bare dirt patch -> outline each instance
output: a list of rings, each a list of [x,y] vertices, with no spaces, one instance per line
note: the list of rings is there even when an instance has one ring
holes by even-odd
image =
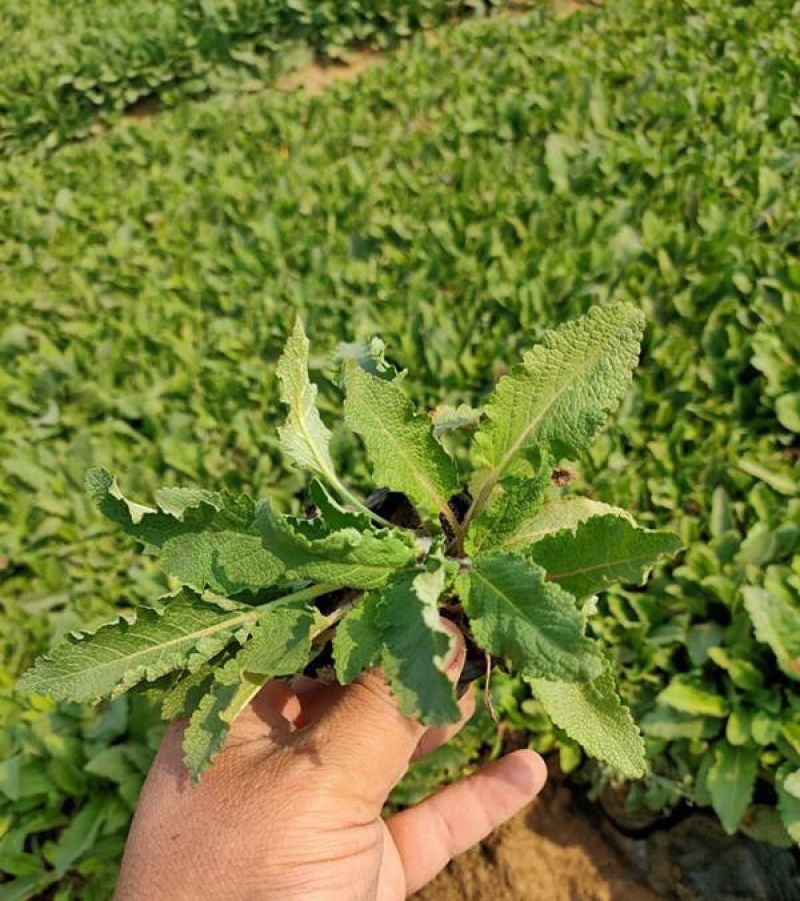
[[[457,859],[433,882],[414,897],[419,901],[560,901],[656,901],[660,896],[638,880],[634,867],[601,834],[596,825],[575,806],[571,793],[565,786],[551,786],[536,801],[482,843]]]

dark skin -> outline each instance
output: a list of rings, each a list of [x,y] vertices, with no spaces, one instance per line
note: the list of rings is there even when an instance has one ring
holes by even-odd
[[[401,900],[421,888],[453,858],[477,842],[528,803],[540,790],[547,776],[543,760],[531,750],[516,751],[407,810],[383,820],[381,812],[388,795],[414,758],[433,750],[457,732],[475,709],[471,690],[460,701],[462,721],[444,729],[427,729],[401,714],[380,673],[371,670],[349,686],[328,685],[301,677],[290,683],[269,682],[234,724],[225,747],[197,787],[191,785],[181,756],[182,723],[170,726],[146,781],[129,836],[116,896],[117,901],[279,899],[283,901],[343,901],[347,899]],[[447,675],[456,682],[466,660],[463,639],[453,625],[445,624],[454,637]]]

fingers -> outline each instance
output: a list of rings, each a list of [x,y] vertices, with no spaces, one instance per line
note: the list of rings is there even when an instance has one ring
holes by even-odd
[[[330,763],[330,772],[339,771],[348,781],[348,786],[381,804],[388,793],[405,772],[412,755],[425,730],[417,721],[402,714],[382,675],[376,670],[364,672],[352,685],[347,686],[311,726],[312,737],[316,739],[316,751]],[[463,667],[466,653],[463,637],[457,627],[443,619],[442,625],[453,637],[449,659],[443,670],[452,681],[456,682]]]
[[[430,727],[421,737],[412,755],[412,762],[432,752],[444,744],[456,735],[473,715],[475,711],[476,702],[475,701],[474,686],[470,685],[465,694],[458,700],[458,706],[461,712],[461,716],[458,722],[442,727]]]
[[[546,768],[541,758],[532,751],[522,750],[513,753],[490,764],[475,774],[444,789],[412,808],[395,815],[387,821],[387,826],[394,840],[405,871],[408,895],[414,893],[428,882],[456,856],[483,839],[495,828],[519,811],[537,795],[546,781]]]

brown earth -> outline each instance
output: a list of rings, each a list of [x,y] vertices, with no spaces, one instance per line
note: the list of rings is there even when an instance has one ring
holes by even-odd
[[[655,901],[660,897],[636,878],[635,869],[601,834],[598,827],[574,806],[570,792],[564,785],[547,788],[537,800],[482,843],[458,858],[428,886],[414,896],[417,901]]]

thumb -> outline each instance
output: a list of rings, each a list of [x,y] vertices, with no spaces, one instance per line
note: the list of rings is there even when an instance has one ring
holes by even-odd
[[[341,694],[311,727],[315,735],[318,752],[331,769],[339,773],[350,789],[357,789],[382,806],[389,792],[404,774],[420,739],[427,729],[413,718],[403,714],[381,671],[376,668],[363,673],[350,685]],[[455,685],[463,669],[466,653],[464,638],[458,627],[442,618],[441,625],[452,637],[449,654],[442,670]]]

